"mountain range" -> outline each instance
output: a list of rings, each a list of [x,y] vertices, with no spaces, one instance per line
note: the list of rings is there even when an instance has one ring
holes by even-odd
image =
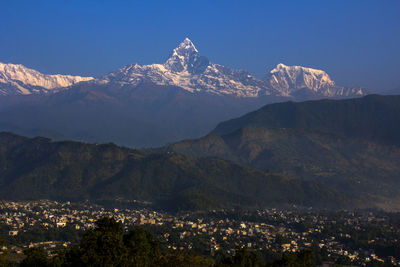
[[[196,138],[205,135],[221,121],[242,115],[266,104],[291,100],[300,100],[326,98],[360,97],[366,94],[365,89],[342,87],[336,85],[326,72],[309,68],[279,64],[268,74],[266,79],[257,79],[246,71],[233,69],[211,62],[201,54],[190,40],[186,38],[179,46],[175,48],[164,63],[147,65],[131,64],[98,78],[60,75],[46,75],[19,65],[1,64],[0,73],[0,130],[13,132],[32,137],[39,135],[58,140],[72,139],[93,142],[114,142],[118,144],[133,147],[157,146],[187,138]]]
[[[46,75],[32,69],[26,68],[25,66],[18,64],[5,64],[0,62],[0,96],[28,95],[35,94],[46,94],[55,93],[65,88],[80,82],[89,81],[95,79],[91,77],[86,77],[66,75]]]
[[[325,71],[297,66],[287,66],[281,63],[268,74],[266,79],[262,80],[256,78],[244,70],[236,70],[217,64],[211,63],[208,58],[200,54],[192,42],[187,37],[179,46],[174,49],[166,61],[162,64],[140,65],[136,63],[123,67],[104,76],[99,78],[62,75],[45,75],[21,65],[7,64],[0,63],[0,91],[1,95],[34,94],[45,94],[50,92],[54,93],[80,82],[90,82],[101,84],[115,82],[126,85],[135,86],[143,82],[151,82],[158,85],[178,86],[192,93],[206,93],[220,95],[231,95],[239,97],[257,97],[267,95],[290,97],[300,97],[299,91],[303,91],[306,98],[312,95],[316,97],[338,97],[361,96],[365,94],[365,89],[359,88],[338,87]]]
[[[296,180],[311,181],[324,184],[338,191],[365,198],[374,205],[396,210],[399,203],[400,171],[400,96],[389,96],[369,95],[362,98],[343,100],[321,100],[296,103],[290,102],[266,105],[260,109],[235,119],[220,123],[211,133],[199,139],[179,141],[157,149],[149,149],[153,153],[178,153],[195,157],[216,157],[258,169],[281,173]]]
[[[106,144],[101,145],[67,141],[55,142],[43,137],[28,138],[9,133],[0,133],[0,197],[8,199],[48,199],[110,201],[115,200],[149,202],[156,208],[175,210],[196,210],[220,208],[288,207],[293,205],[318,208],[383,208],[398,211],[400,189],[400,144],[399,140],[400,96],[369,95],[361,98],[340,100],[319,100],[270,104],[236,119],[223,122],[207,135],[199,139],[185,140],[162,147],[137,150]],[[91,99],[97,96],[87,94]]]
[[[148,203],[154,207],[170,210],[199,210],[221,208],[234,208],[280,207],[296,205],[320,207],[345,207],[350,205],[350,200],[360,201],[316,182],[293,180],[283,175],[260,171],[219,159],[211,158],[196,158],[175,154],[155,154],[147,155],[140,151],[121,147],[111,144],[98,145],[75,142],[52,142],[48,139],[39,137],[31,139],[8,133],[0,133],[0,197],[13,200],[49,199],[81,201],[85,200],[100,201],[115,201]]]

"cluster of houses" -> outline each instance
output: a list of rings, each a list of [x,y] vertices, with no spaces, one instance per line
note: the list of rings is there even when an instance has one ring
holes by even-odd
[[[77,203],[43,200],[39,201],[11,202],[3,202],[0,206],[0,221],[1,229],[7,229],[8,240],[16,240],[8,249],[20,254],[25,247],[44,247],[51,253],[56,248],[70,246],[69,240],[45,240],[35,243],[18,244],[17,239],[34,227],[48,229],[52,228],[61,230],[67,227],[72,230],[82,231],[94,227],[96,220],[106,216],[112,217],[121,222],[126,230],[136,226],[146,226],[160,230],[154,232],[162,244],[172,249],[185,250],[197,249],[202,246],[212,255],[222,250],[231,255],[239,246],[257,250],[271,250],[275,252],[297,252],[303,249],[318,247],[322,249],[332,257],[347,257],[348,259],[366,263],[373,260],[382,262],[389,261],[396,266],[400,262],[393,257],[389,259],[380,257],[372,250],[356,249],[348,247],[342,240],[351,238],[350,233],[343,231],[328,235],[324,232],[330,226],[342,223],[345,230],[352,226],[355,230],[368,223],[384,223],[387,218],[370,213],[360,215],[350,212],[340,215],[341,221],[337,221],[337,216],[322,215],[313,211],[300,212],[289,210],[268,209],[251,212],[237,216],[234,211],[225,210],[213,211],[206,213],[187,213],[174,215],[143,208],[139,209],[127,209],[108,208],[90,203]]]

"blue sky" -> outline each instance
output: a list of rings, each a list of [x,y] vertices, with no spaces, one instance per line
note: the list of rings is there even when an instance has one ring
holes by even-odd
[[[124,65],[135,62],[146,64],[163,62],[172,50],[187,36],[192,40],[200,52],[214,62],[235,68],[247,70],[258,77],[262,77],[277,64],[298,65],[324,69],[341,85],[365,87],[375,89],[392,89],[400,86],[400,0],[375,1],[361,0],[292,1],[288,0],[272,1],[206,1],[114,1],[35,0],[0,0],[0,62],[19,63],[46,73],[58,73],[100,76]]]

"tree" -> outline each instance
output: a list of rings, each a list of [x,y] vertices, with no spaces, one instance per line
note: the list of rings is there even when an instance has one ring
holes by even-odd
[[[316,266],[316,261],[314,252],[311,250],[303,250],[298,253],[294,255],[292,254],[283,254],[281,259],[273,262],[266,266],[279,267],[311,267]]]
[[[263,264],[261,258],[259,254],[253,251],[251,251],[245,248],[237,250],[233,258],[233,266],[247,267],[248,266],[255,267],[262,266]]]
[[[171,267],[184,267],[188,266],[195,267],[209,267],[214,266],[214,261],[205,257],[199,255],[174,252],[168,251],[168,252],[164,254],[159,262],[159,264],[154,266]]]
[[[3,250],[3,247],[5,246],[5,242],[4,241],[1,232],[0,235],[0,267],[2,267],[7,266],[7,262],[5,258],[6,254],[6,252],[7,251]]]
[[[83,236],[79,245],[74,247],[66,253],[64,265],[69,266],[119,266],[123,264],[126,259],[126,249],[123,242],[123,233],[122,224],[116,221],[112,218],[102,218],[96,222],[96,228],[90,230]]]
[[[45,250],[41,248],[32,248],[25,250],[24,253],[27,257],[21,262],[20,266],[23,267],[44,267],[51,266],[47,254]]]
[[[101,232],[105,232],[114,233],[117,235],[123,235],[123,228],[121,223],[116,221],[114,218],[106,217],[102,218],[97,221],[95,223],[96,226],[95,231]]]
[[[277,267],[297,267],[296,262],[296,258],[292,255],[287,254],[283,254],[281,259],[279,260],[277,260],[272,263],[266,266]]]
[[[134,229],[128,233],[124,235],[121,223],[117,222],[112,218],[103,218],[96,222],[96,227],[88,231],[82,238],[79,244],[68,250],[64,254],[60,252],[57,259],[52,261],[53,265],[71,266],[111,266],[157,267],[155,266],[168,267],[187,267],[185,266],[202,267],[213,266],[213,261],[202,256],[173,252],[169,250],[161,252],[158,242],[149,231],[139,228]]]
[[[315,266],[316,264],[316,258],[315,253],[311,250],[302,250],[297,254],[296,261],[296,266],[303,267]]]
[[[127,258],[127,263],[131,266],[152,266],[156,265],[159,260],[161,255],[158,242],[154,238],[152,234],[146,230],[140,228],[136,228],[124,236],[124,244],[127,250],[128,255]]]

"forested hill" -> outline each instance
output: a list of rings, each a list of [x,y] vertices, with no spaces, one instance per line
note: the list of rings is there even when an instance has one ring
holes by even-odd
[[[231,133],[241,128],[284,128],[307,129],[323,132],[337,134],[341,136],[366,139],[385,144],[394,145],[400,145],[400,95],[385,96],[377,95],[369,95],[361,98],[342,100],[323,100],[300,102],[289,102],[267,105],[255,111],[238,118],[220,123],[213,132],[220,135]]]
[[[353,138],[347,138],[332,134],[302,129],[279,129],[246,128],[227,134],[221,135],[211,134],[199,139],[182,141],[151,151],[160,153],[173,152],[190,156],[203,157],[217,157],[262,170],[268,170],[273,172],[282,173],[292,178],[304,180],[311,180],[329,185],[330,187],[356,195],[365,195],[370,201],[377,197],[375,204],[381,201],[380,197],[384,197],[385,206],[396,207],[395,203],[390,204],[392,199],[399,195],[400,178],[400,148],[396,146],[390,146]]]
[[[342,207],[348,205],[351,199],[346,195],[318,183],[290,179],[283,175],[268,173],[216,158],[196,158],[170,153],[146,155],[139,151],[108,144],[99,145],[74,142],[56,142],[40,137],[31,139],[8,133],[0,133],[0,198],[16,200],[28,199],[93,200],[139,200],[152,202],[154,207],[176,210],[192,210],[227,207],[244,207],[283,206],[293,204],[318,207]]]

